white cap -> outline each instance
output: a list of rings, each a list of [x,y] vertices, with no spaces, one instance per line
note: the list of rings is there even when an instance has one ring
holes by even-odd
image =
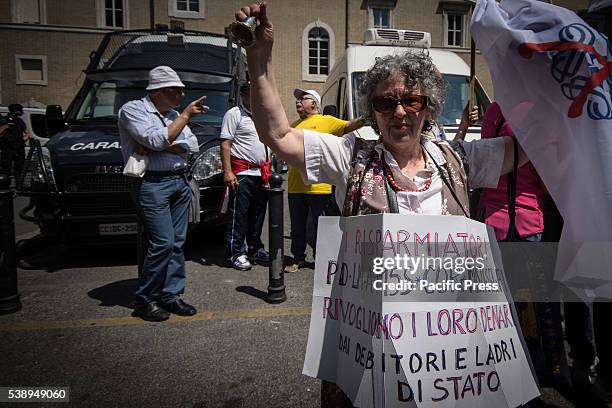
[[[185,86],[176,72],[171,68],[167,66],[159,66],[152,69],[149,73],[149,80],[148,85],[146,88],[147,91],[170,87],[179,87],[184,88]]]
[[[299,99],[300,98],[307,94],[312,96],[315,100],[317,107],[321,107],[321,98],[318,92],[314,90],[304,90],[299,88],[295,88],[293,92],[295,98]]]

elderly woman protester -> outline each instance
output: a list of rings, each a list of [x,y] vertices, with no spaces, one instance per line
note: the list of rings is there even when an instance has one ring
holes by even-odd
[[[253,117],[260,139],[290,165],[299,170],[309,183],[325,182],[336,186],[336,198],[344,216],[386,212],[439,215],[443,214],[468,215],[468,182],[471,187],[495,187],[501,175],[513,170],[514,146],[512,140],[506,137],[470,142],[448,143],[431,141],[421,137],[423,131],[430,127],[442,109],[446,92],[446,84],[426,52],[409,52],[380,58],[368,72],[361,86],[362,102],[366,119],[380,136],[379,142],[367,142],[350,133],[343,138],[290,127],[277,90],[272,62],[273,26],[267,15],[267,5],[263,3],[243,7],[235,16],[240,22],[250,15],[257,19],[256,44],[246,50],[250,77],[252,82],[251,102]],[[324,383],[324,406],[342,406],[350,404],[339,389],[333,385]],[[519,148],[519,166],[527,161],[524,152]]]

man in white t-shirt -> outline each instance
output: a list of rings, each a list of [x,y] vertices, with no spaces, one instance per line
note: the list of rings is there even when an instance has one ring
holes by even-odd
[[[246,238],[249,257],[253,262],[269,262],[269,256],[260,238],[266,211],[267,199],[266,190],[268,186],[269,172],[269,157],[267,147],[260,142],[251,117],[250,106],[250,85],[246,83],[240,86],[240,101],[239,106],[234,107],[227,111],[223,119],[221,134],[221,156],[224,174],[224,181],[229,195],[227,208],[228,216],[228,224],[225,236],[225,244],[229,260],[233,268],[240,270],[250,270],[251,266],[244,243]]]

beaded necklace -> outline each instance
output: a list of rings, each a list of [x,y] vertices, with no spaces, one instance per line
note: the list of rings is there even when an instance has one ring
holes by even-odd
[[[423,185],[415,189],[413,188],[404,188],[399,186],[393,177],[392,172],[389,166],[386,162],[384,153],[380,156],[382,156],[382,163],[384,167],[384,172],[387,180],[392,189],[397,192],[422,192],[428,190],[431,185],[432,181],[432,177],[428,178],[423,184]]]

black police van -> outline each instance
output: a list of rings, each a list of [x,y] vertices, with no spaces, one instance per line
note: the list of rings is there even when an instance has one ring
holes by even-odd
[[[189,126],[198,138],[200,149],[189,161],[189,171],[195,193],[190,221],[211,225],[219,221],[218,208],[223,192],[223,179],[220,154],[219,134],[224,113],[236,103],[240,81],[245,75],[244,54],[223,35],[194,31],[171,31],[161,30],[118,31],[105,35],[98,49],[90,54],[84,82],[74,99],[63,114],[60,106],[48,106],[46,112],[47,128],[51,137],[45,145],[35,144],[28,155],[22,176],[17,185],[19,195],[31,197],[30,204],[19,213],[22,218],[37,223],[44,235],[56,237],[67,243],[81,242],[88,238],[136,234],[136,210],[130,197],[131,179],[122,174],[123,166],[117,123],[118,110],[128,101],[144,97],[149,70],[160,65],[171,66],[186,84],[184,105],[202,95],[207,95],[206,103],[210,108],[209,112],[192,118]]]

